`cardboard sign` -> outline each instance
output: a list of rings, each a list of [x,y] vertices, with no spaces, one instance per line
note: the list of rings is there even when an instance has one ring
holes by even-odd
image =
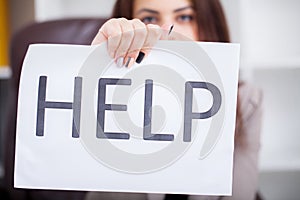
[[[231,195],[235,120],[237,93],[239,57],[239,45],[235,44],[185,42],[173,41],[160,41],[152,50],[149,56],[140,64],[135,64],[132,68],[118,67],[108,55],[106,49],[106,44],[94,46],[35,44],[29,47],[23,66],[20,83],[18,107],[15,170],[15,187],[20,188],[102,191],[163,193],[177,193],[207,195]]]

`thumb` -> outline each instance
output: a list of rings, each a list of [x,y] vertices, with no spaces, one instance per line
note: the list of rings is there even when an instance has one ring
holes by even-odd
[[[172,24],[165,24],[161,26],[162,31],[163,30],[160,40],[167,40],[169,39],[169,35],[170,35],[173,29],[174,25]]]

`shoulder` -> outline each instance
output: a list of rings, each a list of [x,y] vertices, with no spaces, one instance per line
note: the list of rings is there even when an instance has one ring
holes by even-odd
[[[240,106],[241,112],[243,117],[242,117],[244,122],[245,121],[251,117],[257,110],[261,108],[262,100],[263,97],[261,89],[247,82],[240,82],[239,84],[238,91],[238,95]]]

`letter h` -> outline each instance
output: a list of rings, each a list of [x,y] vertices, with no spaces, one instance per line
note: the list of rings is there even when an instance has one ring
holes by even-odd
[[[46,94],[47,76],[40,76],[39,81],[38,96],[37,115],[36,132],[36,136],[44,136],[44,128],[45,110],[46,108],[53,109],[72,109],[73,111],[72,137],[75,138],[79,138],[80,132],[80,121],[81,107],[82,85],[82,78],[80,77],[75,77],[73,101],[73,103],[69,102],[64,102],[46,101]]]

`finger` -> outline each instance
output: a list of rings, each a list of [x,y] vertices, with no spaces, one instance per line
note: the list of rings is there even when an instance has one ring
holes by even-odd
[[[124,58],[128,51],[130,47],[134,37],[134,30],[133,25],[129,22],[130,21],[124,18],[121,18],[119,22],[122,31],[121,40],[117,49],[115,53],[115,58],[117,59],[121,57],[123,57]]]
[[[168,40],[172,40],[183,41],[193,41],[192,39],[182,34],[175,32],[170,32],[172,33],[168,36]]]
[[[169,35],[170,35],[173,29],[174,25],[172,24],[164,24],[162,27],[161,25],[162,33],[160,40],[167,40],[169,39]]]
[[[148,33],[145,41],[143,47],[143,49],[147,49],[150,48],[150,49],[154,46],[161,36],[162,34],[162,29],[157,25],[149,24],[148,23],[147,28]]]
[[[160,26],[151,24],[148,24],[147,27],[147,33],[148,33],[145,41],[143,46],[141,50],[144,54],[138,55],[141,56],[143,60],[150,52],[153,47],[157,42],[160,38],[162,34],[162,30]]]
[[[113,58],[115,58],[116,52],[120,44],[122,37],[122,30],[119,19],[112,19],[108,25],[104,27],[103,32],[107,34],[108,36],[108,49],[109,55]]]
[[[103,31],[105,30],[107,25],[109,24],[112,19],[107,21],[101,26],[101,27],[98,31],[98,32],[94,38],[91,44],[91,45],[95,45],[100,44],[108,40],[108,34]]]
[[[118,47],[121,40],[122,30],[119,24],[119,19],[117,19],[113,18],[104,23],[102,27],[100,29],[98,33],[94,39],[92,43],[93,44],[100,44],[105,41],[107,41],[107,48],[109,55],[113,58],[114,58],[115,52]]]
[[[147,28],[145,24],[138,19],[134,19],[129,22],[131,22],[134,29],[134,37],[130,47],[128,51],[124,61],[126,67],[131,67],[134,63],[137,58],[139,53],[145,42],[147,35]]]
[[[102,43],[106,41],[107,41],[108,38],[100,29],[97,34],[93,40],[91,44],[92,45],[97,45]]]

